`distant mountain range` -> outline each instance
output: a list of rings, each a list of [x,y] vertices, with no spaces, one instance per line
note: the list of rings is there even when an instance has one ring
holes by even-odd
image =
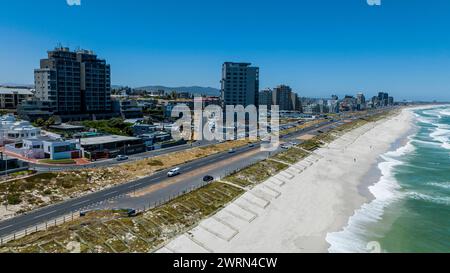
[[[220,90],[216,88],[210,87],[193,86],[187,87],[173,87],[161,86],[157,85],[155,86],[147,86],[135,88],[135,89],[139,89],[148,91],[152,91],[163,90],[167,93],[174,91],[180,93],[187,92],[193,94],[211,96],[220,96]],[[9,87],[15,87],[34,88],[34,84],[27,84],[5,83],[1,83],[0,86]],[[120,85],[112,85],[112,89],[117,89],[125,87]]]
[[[140,87],[136,89],[141,89],[149,91],[164,90],[166,93],[174,91],[178,93],[189,92],[187,93],[195,94],[211,96],[219,96],[220,94],[220,90],[216,88],[208,87],[195,86],[185,87],[176,87],[156,86],[143,86],[145,87]]]
[[[4,87],[21,88],[34,88],[34,84],[24,84],[8,83],[1,83],[0,86]]]

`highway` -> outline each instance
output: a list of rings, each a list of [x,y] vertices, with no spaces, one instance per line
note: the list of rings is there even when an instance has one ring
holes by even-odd
[[[116,197],[122,196],[155,185],[177,179],[170,191],[164,190],[153,192],[152,199],[144,201],[150,203],[160,200],[164,200],[173,195],[184,191],[188,187],[199,185],[203,183],[201,176],[210,173],[198,174],[198,177],[190,177],[189,175],[172,178],[167,177],[167,170],[163,170],[152,175],[138,180],[114,186],[110,188],[52,205],[26,213],[4,221],[0,222],[0,237],[8,235],[62,216],[81,211],[88,207],[94,207]],[[190,162],[179,166],[182,172],[189,173],[190,170],[199,170],[213,166],[227,165],[227,160],[244,156],[249,153],[256,151],[260,153],[250,156],[255,160],[262,160],[270,154],[266,153],[264,156],[260,150],[261,142],[252,147],[248,146],[236,149],[234,153],[225,152],[213,155]],[[342,120],[328,121],[319,124],[319,127],[312,127],[304,129],[282,136],[281,141],[288,142],[302,135],[309,134],[316,134],[320,130],[325,132],[335,127]],[[239,160],[240,164],[233,163],[232,168],[242,167],[245,164],[255,163],[250,160]],[[278,148],[278,152],[282,149]]]

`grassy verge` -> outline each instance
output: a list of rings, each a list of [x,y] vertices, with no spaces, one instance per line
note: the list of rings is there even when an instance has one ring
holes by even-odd
[[[223,179],[224,181],[232,183],[238,185],[242,187],[248,187],[262,182],[266,180],[277,173],[287,168],[289,165],[278,162],[269,160],[264,160],[235,173]]]
[[[108,211],[89,212],[86,216],[69,223],[30,235],[18,240],[11,242],[0,248],[0,252],[42,253],[61,253],[68,252],[67,247],[71,242],[80,243],[82,252],[92,253],[113,252],[139,253],[152,251],[168,239],[186,230],[223,207],[235,198],[244,192],[235,187],[221,183],[212,183],[200,189],[178,198],[166,204],[132,218],[126,217],[120,213]]]
[[[53,164],[68,165],[75,164],[76,162],[75,160],[71,159],[65,159],[55,160],[47,159],[44,159],[39,161],[39,162],[45,164]]]

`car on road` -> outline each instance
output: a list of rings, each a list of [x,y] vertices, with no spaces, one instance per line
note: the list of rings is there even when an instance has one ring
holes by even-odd
[[[173,177],[181,174],[180,169],[181,168],[175,168],[171,170],[167,173],[168,177]]]
[[[214,177],[213,177],[209,175],[203,177],[203,182],[210,182],[214,180]]]
[[[284,144],[280,146],[282,147],[280,148],[285,149],[290,149],[292,145]]]
[[[250,143],[249,142],[248,147],[254,147],[256,145],[254,143]]]
[[[117,161],[124,161],[129,159],[129,157],[125,155],[118,155],[116,158]]]
[[[227,152],[231,154],[232,154],[236,152],[234,149],[231,149]]]

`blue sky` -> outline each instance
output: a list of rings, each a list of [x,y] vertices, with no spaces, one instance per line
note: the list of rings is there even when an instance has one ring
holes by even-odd
[[[365,0],[139,0],[81,0],[81,6],[68,6],[65,0],[0,0],[2,6],[0,18],[0,83],[33,83],[33,69],[38,67],[40,58],[46,57],[46,51],[61,43],[65,46],[92,49],[112,65],[112,83],[134,86],[151,85],[184,86],[191,85],[219,87],[221,64],[225,61],[240,61],[251,62],[261,68],[261,88],[275,86],[282,83],[289,85],[302,96],[327,97],[335,93],[342,95],[363,92],[369,97],[380,91],[386,91],[401,99],[450,100],[450,0],[383,0],[380,7],[368,6]]]

